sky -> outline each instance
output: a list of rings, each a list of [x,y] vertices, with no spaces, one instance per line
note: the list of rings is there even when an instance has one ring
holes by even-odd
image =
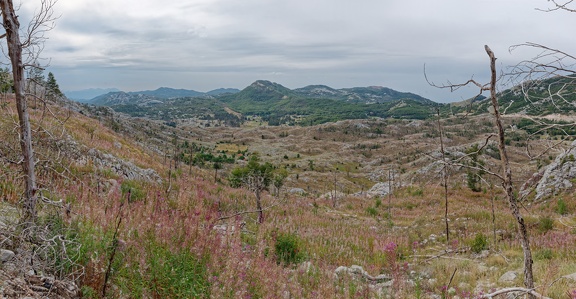
[[[95,88],[117,88],[124,91],[135,91],[169,87],[207,91],[219,88],[243,88],[258,80],[271,80],[292,89],[317,84],[338,88],[369,86],[385,86],[399,91],[415,93],[438,102],[461,101],[476,94],[477,88],[464,89],[455,93],[429,86],[424,75],[424,65],[428,79],[437,84],[464,82],[472,77],[481,82],[489,82],[489,60],[483,45],[489,45],[496,54],[498,66],[502,69],[538,54],[524,49],[509,52],[509,46],[526,42],[536,42],[576,54],[572,31],[576,26],[576,14],[564,12],[543,12],[536,9],[550,8],[548,0],[249,0],[59,0],[53,8],[58,17],[55,28],[46,34],[47,39],[41,56],[48,65],[47,70],[53,72],[62,90],[67,91]],[[27,24],[25,18],[39,8],[40,0],[21,3],[20,23]]]

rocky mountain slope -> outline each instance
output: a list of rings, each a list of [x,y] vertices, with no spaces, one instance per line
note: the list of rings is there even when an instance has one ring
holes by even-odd
[[[445,231],[445,204],[439,138],[443,140],[448,159],[464,165],[470,162],[465,153],[475,145],[486,145],[478,157],[490,171],[500,172],[497,147],[489,136],[494,131],[491,115],[451,115],[439,120],[388,118],[348,119],[307,126],[270,126],[256,117],[234,127],[207,121],[201,125],[187,118],[176,119],[175,124],[113,112],[109,107],[54,105],[31,105],[35,142],[42,199],[40,218],[43,229],[50,233],[30,244],[15,223],[22,186],[18,163],[18,135],[14,128],[14,102],[6,101],[0,105],[0,199],[0,220],[15,230],[1,230],[0,294],[6,297],[28,296],[39,299],[67,291],[71,293],[54,298],[89,297],[101,297],[104,288],[108,297],[178,297],[291,298],[321,297],[408,298],[419,293],[422,298],[467,297],[510,286],[521,286],[521,253],[514,226],[498,180],[484,172],[479,193],[468,189],[466,168],[454,165],[449,169],[449,236]],[[576,288],[576,284],[569,274],[576,272],[573,253],[576,199],[571,188],[555,190],[537,201],[528,195],[523,203],[534,252],[536,281],[549,288],[537,290],[555,299]],[[533,131],[535,123],[528,123],[520,115],[509,115],[504,118],[515,187],[520,186],[540,170],[552,169],[543,184],[562,176],[562,184],[573,179],[560,174],[572,173],[571,139],[563,130]],[[248,190],[230,188],[226,177],[234,167],[245,165],[246,158],[257,151],[262,160],[288,172],[282,187],[261,193],[265,212],[264,223],[259,225],[254,214],[254,194]],[[277,111],[293,103],[310,105],[315,99],[301,99],[297,92],[260,81],[252,89],[267,95]],[[543,152],[552,140],[560,145],[533,160],[526,155],[528,137],[531,152]],[[404,99],[389,105],[398,111],[416,104],[417,99]],[[350,107],[360,104],[326,98],[316,101]],[[224,113],[235,115],[230,107],[234,100],[222,99]],[[215,167],[218,154],[232,160]],[[29,253],[35,251],[37,260],[30,264]],[[561,214],[558,193],[566,204]],[[63,248],[74,255],[60,255]],[[45,111],[54,112],[48,119]]]

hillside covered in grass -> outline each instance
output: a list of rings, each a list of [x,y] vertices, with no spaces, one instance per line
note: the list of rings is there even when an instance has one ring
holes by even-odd
[[[23,187],[20,173],[14,102],[9,97],[1,99],[1,140],[0,221],[4,228],[0,234],[1,248],[16,254],[0,266],[2,281],[23,280],[18,287],[4,283],[3,294],[6,298],[38,297],[46,291],[54,298],[67,298],[45,286],[42,290],[30,280],[31,275],[75,284],[82,298],[330,298],[472,298],[495,289],[522,285],[522,253],[513,221],[497,181],[484,173],[478,192],[470,189],[467,169],[455,164],[450,169],[448,181],[448,237],[445,228],[445,200],[438,142],[440,136],[436,120],[405,120],[387,119],[349,120],[315,126],[269,127],[250,121],[240,128],[226,127],[169,126],[162,122],[124,117],[103,109],[90,110],[69,102],[31,106],[39,184],[42,203],[38,221],[42,233],[37,241],[27,240],[18,224],[18,204]],[[524,212],[530,232],[538,292],[552,298],[562,298],[576,287],[576,281],[562,277],[576,272],[574,253],[576,243],[573,189],[568,187],[535,202],[530,194],[524,198]],[[263,195],[264,221],[258,224],[254,193],[246,189],[229,187],[228,176],[231,170],[242,165],[254,153],[288,174],[278,191],[271,186]],[[526,157],[526,136],[532,134],[522,119],[507,118],[508,141],[517,188],[552,163],[572,141],[532,161]],[[447,155],[455,161],[476,144],[482,145],[493,129],[488,115],[441,119]],[[478,157],[490,170],[499,171],[498,154],[491,142]],[[545,150],[548,138],[530,140],[531,150]],[[24,252],[36,252],[32,264]],[[571,163],[569,156],[559,163]]]

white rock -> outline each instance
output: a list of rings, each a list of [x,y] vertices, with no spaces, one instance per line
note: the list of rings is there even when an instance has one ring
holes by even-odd
[[[357,265],[353,265],[349,268],[350,270],[350,272],[367,276],[368,274],[361,266]]]
[[[576,161],[573,160],[576,155],[576,140],[571,144],[571,148],[563,154],[557,156],[554,162],[550,163],[546,168],[537,182],[535,199],[537,200],[554,194],[560,191],[571,188],[573,184],[571,182],[572,179],[576,178]],[[534,177],[538,179],[538,176]]]
[[[301,194],[299,195],[305,194],[305,190],[304,190],[301,188],[293,188],[289,190],[289,193],[294,194]]]
[[[576,273],[571,273],[573,274],[564,275],[563,278],[565,278],[571,280],[576,281]]]
[[[344,266],[340,266],[334,271],[336,275],[341,275],[339,274],[347,273],[349,269],[349,268]]]
[[[490,256],[490,251],[488,250],[482,250],[477,256],[477,258],[484,259]]]
[[[388,288],[392,287],[392,286],[394,282],[394,280],[392,280],[385,282],[376,284],[376,286],[383,288]]]
[[[6,262],[12,259],[15,255],[16,254],[12,251],[3,249],[0,249],[0,261],[2,262]]]
[[[382,183],[378,183],[374,185],[371,189],[366,192],[367,196],[371,198],[376,196],[383,197],[387,195],[390,191],[390,183],[388,182],[384,182]]]
[[[379,281],[385,281],[392,280],[392,277],[389,275],[384,274],[380,274],[375,277],[373,277],[374,280]]]
[[[498,281],[502,283],[506,283],[513,282],[518,276],[518,274],[514,271],[508,271],[501,276]]]

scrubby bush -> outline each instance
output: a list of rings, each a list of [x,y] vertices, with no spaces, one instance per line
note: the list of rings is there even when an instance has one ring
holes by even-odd
[[[550,249],[547,248],[536,251],[535,258],[537,260],[550,260],[554,258],[554,252]]]
[[[565,201],[561,198],[560,198],[557,203],[557,205],[556,212],[561,215],[566,215],[568,212],[567,206]]]
[[[127,196],[128,193],[130,193],[129,201],[131,202],[135,202],[143,199],[147,196],[138,182],[133,180],[124,180],[121,185],[121,191],[123,196]]]
[[[471,244],[471,248],[472,252],[477,253],[479,253],[484,250],[488,249],[488,241],[487,237],[483,234],[481,233],[477,233],[475,237],[472,241]]]
[[[546,233],[554,228],[554,220],[548,216],[546,216],[539,220],[538,229],[540,232],[545,234]]]
[[[304,259],[304,254],[302,250],[302,243],[298,236],[294,233],[281,233],[276,237],[275,246],[275,250],[276,260],[279,264],[288,265],[298,263]]]
[[[377,216],[378,214],[378,212],[376,208],[374,207],[369,207],[366,209],[366,213],[370,216]]]

